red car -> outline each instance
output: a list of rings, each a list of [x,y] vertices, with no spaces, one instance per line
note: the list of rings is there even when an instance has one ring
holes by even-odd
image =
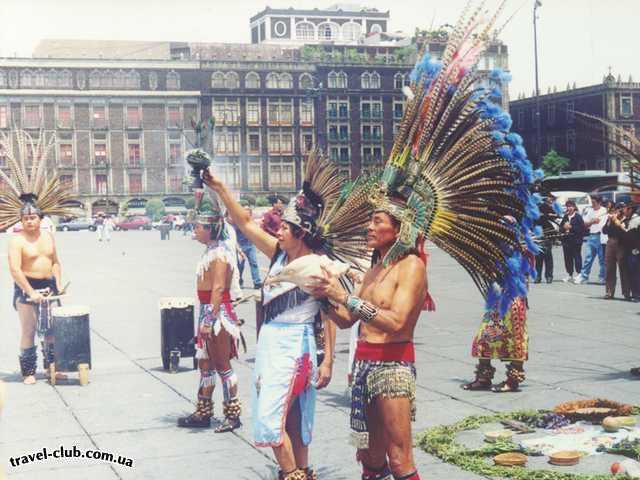
[[[116,223],[115,228],[117,230],[152,230],[152,222],[150,218],[143,216],[139,216],[137,217],[132,217],[120,222]]]

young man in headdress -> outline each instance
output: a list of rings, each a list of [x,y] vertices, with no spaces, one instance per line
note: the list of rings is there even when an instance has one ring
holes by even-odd
[[[34,343],[36,331],[45,338],[42,347],[44,357],[43,362],[46,371],[53,360],[53,340],[50,331],[47,296],[57,294],[61,289],[61,267],[57,254],[53,234],[39,230],[43,213],[30,201],[26,201],[21,210],[22,231],[13,236],[9,244],[9,263],[10,271],[15,283],[14,287],[13,306],[17,310],[21,326],[20,354],[19,358],[21,370],[25,384],[35,384],[35,378],[37,355]]]
[[[61,292],[61,269],[52,232],[41,231],[41,222],[44,217],[53,215],[68,216],[70,211],[64,205],[70,198],[69,191],[61,184],[57,175],[46,178],[46,167],[47,155],[55,145],[55,136],[47,137],[41,132],[37,140],[23,130],[16,130],[7,135],[0,131],[0,148],[4,151],[12,173],[10,178],[0,169],[0,177],[8,186],[0,203],[0,231],[22,222],[22,230],[13,237],[9,244],[9,266],[14,282],[13,306],[18,312],[22,330],[19,361],[25,385],[35,383],[37,352],[34,343],[36,331],[44,336],[43,349],[45,371],[53,360],[53,340],[50,329],[50,303],[45,297]],[[31,154],[34,164],[29,173],[24,170],[24,160]]]
[[[213,403],[212,398],[218,376],[223,390],[223,409],[224,419],[221,425],[216,428],[216,433],[230,432],[240,427],[241,404],[238,395],[238,379],[232,368],[230,360],[238,357],[237,341],[240,337],[240,325],[231,303],[235,299],[241,296],[236,258],[236,246],[234,241],[228,237],[227,226],[217,204],[213,201],[215,212],[198,215],[195,219],[194,239],[207,246],[197,266],[197,292],[199,303],[199,309],[197,343],[197,356],[201,376],[198,392],[197,408],[194,413],[178,420],[178,427],[195,428],[209,428],[213,411]]]

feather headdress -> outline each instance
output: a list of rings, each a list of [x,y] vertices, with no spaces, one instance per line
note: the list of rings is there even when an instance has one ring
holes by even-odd
[[[511,77],[498,69],[482,75],[475,67],[494,33],[494,24],[505,2],[492,17],[486,18],[483,11],[483,2],[472,12],[469,2],[456,26],[451,32],[441,60],[437,61],[424,52],[411,74],[411,84],[405,113],[386,165],[374,187],[369,189],[369,200],[374,210],[387,212],[400,223],[400,232],[396,242],[382,260],[386,265],[414,250],[427,238],[449,254],[466,269],[488,301],[488,307],[506,311],[512,299],[526,293],[525,275],[533,273],[523,254],[521,240],[530,251],[539,251],[531,235],[537,217],[540,198],[531,194],[530,189],[536,175],[528,159],[520,136],[510,132],[511,118],[499,105],[502,85]]]
[[[55,135],[46,136],[41,130],[37,139],[33,138],[28,132],[20,129],[15,129],[7,133],[0,131],[0,147],[7,160],[10,174],[0,170],[0,177],[7,186],[0,200],[0,230],[8,228],[21,221],[21,214],[27,211],[44,215],[70,215],[69,207],[64,204],[71,199],[70,191],[61,183],[57,174],[48,169],[47,163],[49,155],[54,147],[56,142]]]

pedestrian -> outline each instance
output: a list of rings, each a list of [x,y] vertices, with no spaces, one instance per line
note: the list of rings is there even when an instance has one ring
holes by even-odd
[[[104,232],[105,214],[103,212],[99,212],[96,218],[95,222],[96,230],[98,238],[99,241],[102,242],[104,234]]]
[[[553,259],[553,239],[557,233],[557,226],[559,219],[559,215],[554,207],[555,197],[549,193],[540,207],[541,216],[535,223],[542,228],[542,234],[541,251],[535,258],[535,264],[537,275],[535,283],[541,283],[542,277],[543,264],[545,269],[545,278],[547,283],[552,283],[554,266]]]
[[[616,269],[619,271],[622,293],[624,297],[630,297],[631,294],[629,273],[625,256],[625,250],[623,242],[623,237],[625,233],[625,228],[623,223],[624,215],[623,211],[624,207],[624,203],[619,203],[614,206],[611,212],[609,212],[607,220],[603,228],[603,232],[608,238],[605,261],[606,274],[605,279],[605,299],[613,299],[615,296],[615,292],[617,280]]]
[[[230,219],[230,222],[235,230],[237,237],[237,241],[239,249],[238,261],[241,287],[243,286],[243,273],[246,262],[250,263],[249,264],[254,289],[260,289],[262,286],[262,281],[260,277],[260,272],[257,257],[257,250],[255,246]],[[247,214],[252,218],[253,214],[252,209],[248,206],[244,207]]]
[[[628,202],[624,205],[623,212],[623,225],[624,233],[622,237],[622,241],[624,248],[625,262],[629,276],[630,292],[625,296],[625,300],[632,301],[640,301],[640,217],[636,212],[636,205],[632,202]]]
[[[565,268],[568,275],[563,281],[568,283],[574,280],[574,271],[576,276],[580,274],[582,267],[582,260],[581,251],[585,228],[581,215],[577,211],[576,203],[572,200],[568,200],[565,204],[566,212],[561,221],[560,225],[560,229],[564,258]]]
[[[113,231],[115,227],[113,219],[111,215],[107,214],[104,223],[103,227],[104,237],[105,241],[109,242],[111,241],[112,231]]]
[[[284,208],[283,198],[277,194],[275,194],[269,197],[272,208],[268,211],[264,213],[262,220],[262,229],[275,238],[282,222],[283,207]]]
[[[589,233],[586,243],[586,255],[582,269],[574,279],[575,284],[579,284],[587,282],[595,259],[597,258],[599,263],[599,283],[605,285],[605,262],[601,240],[601,234],[602,228],[607,219],[607,210],[601,205],[601,201],[599,197],[595,195],[591,197],[591,207],[586,207],[583,219],[585,228],[587,228]]]

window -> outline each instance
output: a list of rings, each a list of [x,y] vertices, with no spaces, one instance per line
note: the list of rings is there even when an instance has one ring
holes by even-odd
[[[367,119],[369,118],[378,119],[382,118],[382,103],[379,101],[363,101],[361,105],[361,114],[362,118]]]
[[[371,27],[370,32],[376,34],[382,33],[382,27],[378,24],[373,24]]]
[[[134,167],[139,167],[141,162],[140,143],[128,143],[128,156],[129,166]]]
[[[315,28],[313,24],[309,22],[300,22],[296,24],[296,38],[299,40],[315,40]]]
[[[364,163],[371,165],[376,165],[382,163],[382,151],[381,147],[363,147],[362,153],[363,152],[362,156]]]
[[[107,148],[106,143],[94,143],[94,159],[95,165],[102,166],[107,165]]]
[[[519,110],[517,113],[517,122],[518,128],[523,129],[525,128],[525,119],[524,110]]]
[[[6,153],[3,146],[1,144],[0,146],[0,168],[4,168],[7,166],[6,159]],[[0,180],[0,185],[2,182],[0,178]]]
[[[254,133],[252,132],[248,134],[247,146],[248,154],[252,154],[255,155],[260,154],[260,134],[257,132]]]
[[[281,135],[280,146],[282,155],[283,154],[292,154],[293,152],[293,137],[291,133],[282,133]]]
[[[167,127],[172,128],[180,128],[182,125],[182,118],[180,105],[167,105]]]
[[[24,110],[24,127],[29,128],[40,128],[41,124],[41,109],[39,105],[25,105]]]
[[[322,41],[329,41],[338,39],[338,34],[339,28],[337,24],[329,22],[325,22],[318,25],[318,39]]]
[[[75,191],[74,184],[74,176],[70,174],[63,174],[65,175],[60,175],[59,179],[62,187],[67,189],[71,191]]]
[[[348,102],[344,101],[343,102],[339,102],[338,107],[338,117],[341,119],[347,119],[349,116]]]
[[[547,117],[547,121],[548,125],[553,125],[555,122],[555,104],[550,104],[549,106],[548,104]]]
[[[362,125],[362,136],[363,140],[368,141],[377,141],[381,140],[382,136],[381,131],[382,133],[382,127],[379,125]]]
[[[349,131],[347,125],[329,125],[329,140],[334,141],[344,142],[349,140]]]
[[[225,77],[223,73],[221,72],[216,72],[212,74],[211,79],[211,87],[214,88],[220,89],[224,88],[225,84]]]
[[[247,125],[260,125],[260,105],[258,101],[249,101],[248,99],[246,106],[246,117],[247,115],[246,121]]]
[[[567,146],[566,151],[569,153],[575,153],[576,147],[576,134],[575,130],[571,129],[567,131]]]
[[[300,123],[303,125],[313,125],[314,119],[313,100],[302,100],[300,104]]]
[[[632,94],[620,94],[620,112],[621,116],[629,117],[633,115],[633,111]]]
[[[371,87],[371,77],[369,73],[365,72],[361,74],[361,88],[364,89],[370,89]]]
[[[349,42],[355,42],[360,38],[361,34],[362,26],[354,22],[349,22],[342,25],[342,37],[344,41]]]
[[[169,175],[169,192],[172,193],[181,193],[183,189],[183,177],[179,175]]]
[[[8,128],[9,125],[9,121],[8,116],[9,110],[7,105],[0,105],[0,128],[5,129],[3,128]]]
[[[375,89],[379,89],[381,85],[381,81],[380,76],[377,72],[373,72],[371,75],[371,87],[369,88]]]
[[[222,99],[224,100],[214,100],[213,107],[213,115],[218,125],[239,125],[240,119],[240,109],[239,100]]]
[[[106,194],[107,190],[107,175],[105,174],[97,174],[96,176],[95,174],[95,179],[96,193],[101,194]]]
[[[279,78],[279,88],[284,89],[292,89],[293,87],[293,80],[291,74],[287,73],[282,73]]]
[[[328,75],[328,88],[338,88],[338,76],[336,72],[330,72]]]
[[[272,154],[279,154],[281,150],[280,147],[280,134],[274,133],[270,134],[269,133],[268,150],[271,155]]]
[[[240,187],[240,171],[239,166],[237,162],[232,164],[230,163],[225,163],[217,162],[215,166],[217,175],[219,176],[222,182],[230,186],[231,188],[236,189]]]
[[[66,70],[54,73],[56,78],[56,83],[59,88],[66,88],[68,89],[73,88],[73,77],[70,71]]]
[[[181,82],[179,73],[172,71],[168,73],[167,72],[166,81],[166,89],[169,90],[179,90],[181,87]]]
[[[304,73],[299,78],[299,87],[302,89],[310,89],[314,87],[314,83],[313,79],[310,74]]]
[[[269,186],[274,189],[278,188],[283,189],[287,188],[291,189],[295,187],[295,164],[291,161],[286,161],[282,159],[273,159],[269,158]]]
[[[135,194],[136,193],[142,193],[143,189],[142,188],[142,174],[128,174],[128,183],[129,181],[128,189],[129,193]]]
[[[312,151],[313,151],[314,147],[313,134],[311,133],[303,133],[301,137],[301,150],[303,154],[306,154]]]
[[[119,87],[124,87],[130,89],[140,89],[140,75],[138,72],[131,70],[125,74],[124,79],[124,85],[120,84]]]
[[[7,74],[3,71],[0,70],[0,88],[6,88],[8,85],[7,78]]]
[[[179,132],[169,132],[169,153],[168,157],[170,165],[178,164],[182,162],[182,140]]]
[[[269,89],[275,89],[279,88],[279,78],[277,74],[272,72],[267,75],[266,82],[266,88]]]
[[[92,124],[94,128],[106,128],[106,107],[103,105],[92,105]]]
[[[292,125],[293,109],[291,101],[277,100],[268,100],[267,120],[269,125]]]
[[[59,164],[65,166],[73,165],[74,161],[73,160],[73,143],[59,143]]]
[[[254,72],[249,72],[245,77],[245,88],[250,89],[259,89],[260,87],[260,78],[258,74]]]
[[[394,111],[393,115],[395,120],[396,119],[400,119],[403,117],[404,111],[404,103],[402,102],[394,102],[393,107]]]
[[[404,83],[405,75],[401,73],[396,73],[394,76],[394,88],[397,89],[402,89],[404,85]]]
[[[239,132],[228,132],[219,133],[216,137],[217,141],[216,149],[216,153],[227,155],[238,155],[240,152],[240,136]]]
[[[141,128],[141,123],[140,106],[126,106],[127,124],[127,128]]]
[[[57,113],[58,115],[57,120],[57,124],[59,128],[72,128],[72,114],[70,105],[63,105],[57,104]]]
[[[575,104],[573,101],[569,101],[566,105],[566,119],[567,123],[572,124],[575,122]]]
[[[237,73],[235,72],[229,72],[226,74],[225,81],[225,88],[230,89],[234,89],[239,88],[239,78]]]
[[[248,189],[258,190],[262,190],[262,163],[259,161],[250,161],[248,167]]]

